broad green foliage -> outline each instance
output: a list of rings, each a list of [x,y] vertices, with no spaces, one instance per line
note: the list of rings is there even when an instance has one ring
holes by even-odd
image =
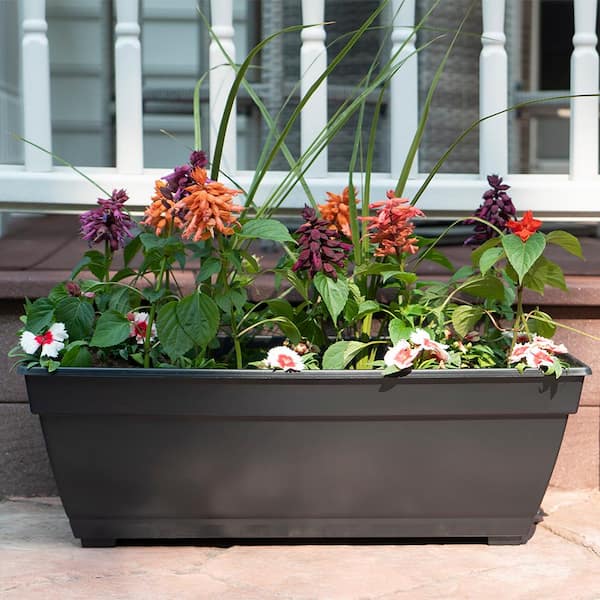
[[[453,149],[478,123],[469,126],[440,158],[412,198],[402,198],[425,129],[433,97],[447,61],[470,14],[466,12],[455,32],[441,32],[423,45],[415,34],[426,27],[441,0],[434,0],[396,54],[388,58],[393,27],[378,18],[390,1],[381,2],[368,18],[330,45],[328,65],[297,102],[297,84],[280,110],[272,115],[248,79],[248,70],[261,50],[279,36],[303,31],[307,26],[292,26],[261,40],[239,64],[231,58],[202,14],[211,36],[236,74],[224,106],[212,157],[200,151],[200,94],[207,77],[203,74],[194,89],[195,148],[188,161],[158,181],[142,219],[135,223],[127,211],[125,190],[116,190],[81,216],[82,236],[91,244],[66,281],[58,284],[47,297],[26,302],[19,344],[11,353],[27,366],[40,365],[52,371],[61,366],[120,365],[160,368],[243,368],[250,366],[287,369],[378,369],[394,377],[415,368],[481,368],[507,366],[524,340],[544,352],[556,351],[550,340],[557,327],[550,316],[536,309],[525,314],[522,297],[526,289],[543,295],[546,286],[567,289],[560,266],[545,256],[546,246],[554,246],[581,258],[581,245],[573,235],[563,231],[544,232],[528,210],[520,221],[501,177],[490,175],[484,203],[467,223],[476,226],[471,264],[457,268],[443,252],[442,239],[465,218],[449,225],[436,239],[419,236],[415,224],[426,216],[415,204]],[[378,126],[389,82],[407,60],[403,52],[416,41],[415,54],[425,51],[430,44],[446,44],[429,86],[405,164],[399,170],[394,189],[374,198],[371,184]],[[323,81],[337,70],[373,26],[381,33],[381,45],[372,48],[373,60],[313,142],[297,157],[286,142],[302,111]],[[262,116],[267,135],[247,190],[240,187],[232,174],[221,170],[227,125],[242,87]],[[315,197],[303,175],[321,152],[336,145],[336,135],[350,123],[357,130],[348,168],[346,189],[332,189],[325,199]],[[302,192],[307,200],[299,229],[290,232],[290,220],[279,219],[283,201]],[[538,353],[517,366],[523,369],[536,359],[548,373],[561,374],[561,361]],[[275,183],[266,175],[279,155],[290,167]],[[264,242],[279,249],[278,264],[262,265]],[[424,261],[443,267],[440,275],[422,277]],[[262,339],[279,351],[268,358]],[[274,291],[272,297],[261,297],[264,287]]]

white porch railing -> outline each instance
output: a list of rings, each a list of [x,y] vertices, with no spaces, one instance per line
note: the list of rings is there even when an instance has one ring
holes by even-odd
[[[140,211],[147,205],[155,180],[174,165],[166,165],[161,169],[143,169],[143,140],[140,30],[137,3],[130,0],[115,0],[117,19],[115,30],[116,164],[114,168],[81,168],[106,189],[125,187],[131,195],[130,207]],[[575,98],[571,101],[570,170],[568,175],[508,175],[514,197],[521,209],[532,209],[540,216],[551,219],[600,220],[600,179],[598,175],[598,98]],[[0,165],[0,209],[57,212],[78,211],[93,204],[98,193],[90,184],[66,167],[52,167],[51,157],[27,145],[23,166]],[[52,148],[47,27],[45,16],[46,0],[22,0],[22,97],[25,137],[48,149]],[[506,175],[508,160],[508,137],[506,112],[484,121],[480,128],[480,175],[436,175],[418,204],[429,216],[452,217],[471,213],[478,204],[485,185],[483,177],[491,172]],[[390,162],[393,173],[376,173],[372,180],[372,198],[384,197],[386,190],[393,188],[417,124],[417,61],[414,56],[396,74],[390,87]],[[484,116],[503,111],[507,106],[508,84],[504,26],[505,0],[482,0],[483,30],[480,63],[480,115]],[[574,94],[598,94],[598,57],[595,31],[597,0],[574,0],[575,32],[571,71],[571,89]],[[213,43],[209,50],[211,147],[214,142],[214,124],[218,122],[234,74],[218,46]],[[304,96],[326,63],[325,28],[318,26],[303,30],[300,63],[303,74],[301,92]],[[324,81],[301,114],[301,148],[307,148],[325,123],[327,111],[327,85]],[[347,174],[327,172],[327,151],[310,168],[307,179],[317,198],[324,197],[325,190],[339,190],[347,184]],[[211,0],[211,18],[215,30],[230,55],[236,54],[233,39],[232,0]],[[396,52],[408,37],[415,18],[415,0],[393,0],[390,5],[395,16],[391,52]],[[233,119],[225,142],[224,165],[244,187],[250,181],[251,173],[236,170],[236,131]],[[302,1],[303,23],[323,22],[325,0]],[[264,180],[258,197],[263,199],[284,174],[273,172]],[[288,208],[303,206],[306,199],[299,185],[285,203]],[[414,168],[406,192],[410,198],[424,179]],[[412,41],[398,58],[402,61],[414,48]]]

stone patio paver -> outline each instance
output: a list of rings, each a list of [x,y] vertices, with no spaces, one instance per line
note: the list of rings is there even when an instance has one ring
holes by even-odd
[[[110,549],[82,549],[72,536],[60,502],[55,498],[11,498],[0,502],[0,597],[4,600],[77,600],[81,599],[124,600],[200,599],[221,600],[306,600],[313,599],[368,600],[519,599],[600,600],[600,491],[562,491],[551,488],[542,504],[546,516],[527,545],[491,547],[483,544],[356,544],[238,545],[227,548],[197,545],[120,546]]]

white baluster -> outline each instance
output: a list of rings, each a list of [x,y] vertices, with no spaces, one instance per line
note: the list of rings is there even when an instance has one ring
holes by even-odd
[[[575,34],[573,38],[574,49],[571,58],[571,94],[598,94],[599,61],[596,49],[597,40],[596,29],[597,0],[574,0],[575,20]],[[599,116],[598,97],[571,98],[570,139],[570,165],[569,172],[572,179],[591,177],[598,174],[598,120]]]
[[[483,47],[480,56],[480,116],[484,117],[507,109],[508,75],[508,64],[505,46],[504,22],[505,10],[505,0],[482,0],[483,29],[482,38]],[[482,177],[491,174],[505,175],[508,170],[508,141],[507,114],[505,112],[481,123],[480,128],[479,156],[480,172]]]
[[[115,29],[115,85],[116,135],[116,165],[119,172],[124,173],[138,173],[143,171],[143,129],[142,106],[142,81],[140,31],[138,19],[138,0],[116,0],[117,23]]]
[[[392,45],[391,54],[396,63],[405,62],[392,78],[390,86],[390,124],[391,128],[390,141],[390,164],[392,176],[397,177],[401,171],[418,124],[418,63],[415,47],[414,23],[415,17],[415,0],[393,0],[391,6],[393,13],[393,29],[391,37]],[[415,177],[418,172],[418,153],[413,162],[410,172],[410,177]]]
[[[327,67],[327,57],[325,43],[326,36],[324,27],[319,25],[301,30],[301,37],[302,43],[300,57],[301,97],[305,97],[311,87]],[[327,82],[325,79],[308,100],[301,113],[301,152],[304,153],[326,126],[328,118],[327,113]],[[302,0],[302,21],[304,25],[324,23],[325,0]],[[326,177],[328,173],[328,157],[327,148],[324,148],[306,173],[314,177]]]
[[[23,7],[22,70],[23,111],[24,123],[24,137],[49,151],[52,150],[50,91],[49,52],[47,34],[47,23],[45,17],[45,0],[25,0]],[[26,143],[24,151],[25,168],[30,171],[50,171],[52,167],[52,157],[30,145]]]
[[[210,159],[213,155],[221,119],[227,98],[235,78],[235,71],[228,61],[235,61],[235,54],[232,0],[211,0],[211,23],[214,35],[218,37],[222,50],[216,42],[212,39],[209,48],[209,87]],[[234,174],[237,168],[237,130],[236,123],[237,115],[235,103],[227,126],[227,130],[223,145],[222,170],[230,175]]]

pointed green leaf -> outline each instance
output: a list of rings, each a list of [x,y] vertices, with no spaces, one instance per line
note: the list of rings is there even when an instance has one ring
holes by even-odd
[[[109,308],[121,313],[125,314],[131,310],[131,305],[129,297],[130,292],[128,288],[124,287],[119,287],[111,294],[109,302]]]
[[[192,339],[184,330],[180,325],[177,318],[177,306],[179,302],[175,300],[166,304],[159,310],[156,321],[158,338],[165,353],[173,360],[179,358],[189,350],[191,349],[194,343]]]
[[[377,312],[381,309],[381,305],[377,302],[372,300],[367,300],[359,304],[358,308],[358,312],[357,316],[360,317]]]
[[[341,341],[333,344],[324,352],[322,365],[323,369],[331,369],[335,370],[344,369],[352,359],[358,355],[368,344],[356,341]]]
[[[546,240],[542,233],[537,232],[532,235],[524,243],[521,238],[514,234],[506,235],[502,236],[502,244],[506,253],[508,260],[515,270],[518,275],[521,284],[526,274],[536,261],[542,254],[546,245]]]
[[[313,280],[314,285],[324,302],[335,324],[339,315],[342,311],[348,299],[349,293],[349,288],[347,279],[340,275],[336,281],[320,272],[317,272]]]
[[[115,311],[111,310],[102,314],[98,319],[94,333],[89,345],[96,347],[109,347],[117,345],[126,340],[130,335],[131,324],[124,315]]]
[[[414,331],[414,327],[408,326],[405,321],[396,318],[391,320],[388,327],[389,335],[393,346],[396,344],[402,339],[409,340],[410,334]]]
[[[39,334],[45,331],[55,321],[54,312],[54,305],[48,298],[40,298],[26,305],[26,311],[27,319],[26,326],[27,330],[35,334]]]
[[[493,266],[504,256],[504,251],[502,248],[494,247],[486,250],[481,256],[479,260],[479,267],[482,274],[485,275],[489,270]]]
[[[92,305],[88,300],[77,297],[68,296],[58,302],[55,311],[55,317],[58,322],[63,322],[69,335],[70,341],[86,338],[91,334],[95,316],[95,312]]]
[[[546,234],[546,242],[554,244],[559,246],[568,252],[582,259],[584,258],[583,255],[581,245],[579,241],[574,235],[562,230],[555,230],[557,231],[552,231]]]
[[[462,305],[458,307],[453,311],[452,318],[452,323],[457,333],[462,337],[466,336],[470,332],[471,332],[484,313],[483,308],[479,306]]]
[[[435,263],[451,271],[455,271],[455,268],[451,261],[440,251],[434,248],[430,248],[425,250],[421,256],[423,260],[427,260]]]
[[[528,288],[541,294],[543,294],[546,286],[554,287],[567,292],[567,287],[563,272],[559,265],[542,256],[541,256],[529,271],[523,280],[523,285]]]
[[[66,367],[88,367],[92,365],[92,356],[86,345],[85,345],[81,341],[68,344],[61,360],[61,366]]]
[[[178,324],[193,341],[197,345],[204,347],[213,339],[216,337],[219,323],[219,310],[216,304],[209,296],[197,292],[183,298],[177,303],[176,314]]]
[[[290,234],[286,226],[279,221],[274,219],[252,219],[244,224],[241,230],[237,234],[237,236],[246,239],[259,239],[276,241],[281,242],[295,242]]]
[[[530,317],[527,322],[530,333],[536,333],[542,337],[551,338],[553,337],[556,331],[557,327],[550,315],[542,311],[536,310],[530,314]]]
[[[221,261],[214,257],[209,257],[201,262],[201,266],[197,276],[196,281],[198,283],[205,281],[209,279],[215,274],[219,272],[221,268]]]
[[[482,298],[500,300],[504,299],[504,286],[499,278],[492,275],[488,275],[484,277],[476,277],[460,286],[460,290],[469,294],[470,295]]]
[[[491,238],[472,251],[471,257],[472,265],[475,266],[479,264],[481,257],[488,249],[493,248],[497,246],[502,242],[500,236]]]

